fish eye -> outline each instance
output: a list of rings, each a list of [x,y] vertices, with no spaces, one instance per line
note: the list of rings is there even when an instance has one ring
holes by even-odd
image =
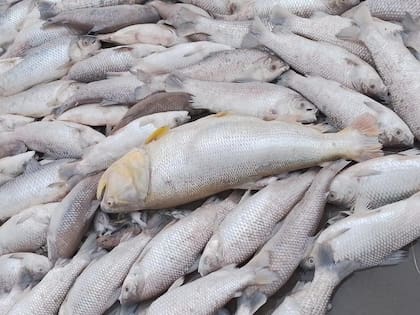
[[[274,63],[272,66],[271,64],[271,70],[273,71],[277,69],[277,67]]]
[[[369,87],[372,89],[376,88],[375,87],[375,84],[371,84]]]
[[[400,136],[402,133],[403,132],[399,129],[397,129],[395,133],[397,136]]]
[[[299,107],[303,109],[305,107],[305,103],[301,102],[299,105]]]

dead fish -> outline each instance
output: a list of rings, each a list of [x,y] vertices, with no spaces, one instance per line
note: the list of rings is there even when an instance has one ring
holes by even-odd
[[[58,173],[59,168],[64,164],[69,162],[69,160],[58,160],[42,166],[37,170],[27,173],[25,173],[6,183],[0,187],[0,222],[28,208],[33,206],[57,201],[64,197],[74,184],[69,182],[63,184]]]
[[[129,107],[120,105],[118,106],[103,106],[100,104],[91,104],[77,107],[69,110],[65,112],[56,118],[58,120],[68,121],[91,126],[113,126],[117,125],[126,114]]]
[[[162,24],[138,24],[136,25],[132,25],[121,29],[113,33],[106,34],[97,36],[98,39],[105,42],[109,42],[113,43],[126,45],[131,44],[141,43],[148,44],[161,45],[167,47],[189,41],[178,36],[173,28],[169,26]]]
[[[237,186],[263,177],[312,166],[341,157],[360,161],[381,155],[381,146],[377,141],[378,130],[371,115],[364,117],[350,128],[335,134],[323,134],[316,129],[298,124],[279,121],[264,121],[257,118],[222,114],[210,116],[171,130],[164,137],[165,129],[158,130],[150,139],[159,139],[129,153],[109,167],[102,177],[98,186],[98,198],[103,195],[101,209],[107,212],[116,212],[146,209],[156,209],[181,205]],[[187,149],[179,150],[180,145]]]
[[[40,0],[38,4],[38,8],[42,19],[46,19],[50,17],[54,16],[62,12],[78,9],[87,8],[103,7],[120,5],[125,4],[141,4],[145,2],[145,0],[90,0],[86,0],[71,2],[64,0]]]
[[[59,13],[53,17],[48,18],[44,24],[45,25],[68,25],[85,33],[106,33],[113,32],[125,27],[136,24],[149,23],[155,23],[159,21],[160,17],[157,11],[154,7],[147,5],[119,5],[117,6],[96,7],[76,9]]]
[[[78,253],[70,260],[63,260],[57,263],[45,276],[41,281],[18,301],[10,311],[10,314],[28,315],[33,314],[45,315],[52,314],[57,314],[61,305],[74,282],[80,274],[88,265],[93,260],[101,256],[103,252],[97,249],[95,241],[95,235],[91,235],[83,244]]]
[[[203,9],[204,10],[213,14],[230,14],[232,11],[231,2],[233,1],[227,0],[195,0],[184,0],[181,2],[194,5]]]
[[[253,255],[269,238],[278,222],[284,218],[297,202],[301,199],[316,175],[316,171],[309,171],[301,175],[293,175],[282,180],[271,183],[260,191],[244,200],[228,214],[221,224],[215,231],[205,248],[201,257],[198,270],[201,275],[205,275],[223,267],[232,264],[240,265]]]
[[[394,154],[364,162],[354,165],[340,173],[332,182],[328,201],[333,204],[344,206],[347,208],[354,208],[356,211],[368,209],[375,209],[384,205],[407,198],[419,191],[420,187],[419,175],[420,171],[420,158],[418,150],[411,150],[398,154]]]
[[[100,43],[93,37],[83,37],[70,37],[60,38],[40,46],[32,49],[25,57],[24,60],[8,71],[3,74],[0,79],[0,96],[9,96],[25,90],[33,86],[38,84],[55,80],[60,78],[66,74],[70,65],[75,62],[84,58],[100,47]]]
[[[35,162],[34,158],[35,152],[33,151],[29,151],[27,152],[8,157],[3,157],[5,158],[0,159],[0,186],[6,182],[22,174],[27,168],[31,166],[32,162]]]
[[[300,73],[320,76],[324,78],[336,81],[350,88],[371,96],[386,100],[388,96],[388,89],[374,68],[364,61],[343,48],[328,43],[313,41],[292,33],[286,29],[282,29],[281,33],[274,34],[267,29],[258,18],[255,21],[250,34],[260,43],[271,49],[281,58],[292,67]],[[299,54],[291,53],[299,50]]]
[[[14,286],[18,285],[22,288],[24,288],[31,284],[34,284],[43,278],[46,273],[50,270],[52,266],[47,257],[31,253],[14,253],[0,256],[0,287],[2,292],[7,292],[13,289]]]
[[[12,131],[21,126],[23,126],[30,123],[34,121],[34,118],[22,116],[23,115],[4,114],[0,116],[0,132],[3,132]]]
[[[139,118],[150,115],[162,112],[173,111],[183,111],[185,110],[190,111],[190,95],[186,93],[169,93],[164,92],[160,93],[156,93],[148,97],[129,108],[125,115],[114,128],[113,131],[114,132],[122,128],[131,122]]]
[[[71,315],[81,314],[85,315],[102,314],[117,301],[121,288],[121,286],[130,268],[147,244],[153,237],[167,222],[163,221],[158,221],[162,219],[157,217],[155,226],[144,231],[138,235],[121,243],[110,252],[98,259],[87,267],[76,280],[60,308],[59,314],[64,315],[73,314]]]
[[[148,3],[152,6],[158,10],[160,16],[165,20],[170,18],[174,15],[178,13],[181,8],[186,8],[191,11],[195,13],[209,18],[211,17],[209,13],[205,10],[193,4],[185,3],[174,3],[166,2],[158,0],[154,0]]]
[[[9,114],[22,115],[37,118],[41,118],[50,114],[62,103],[76,92],[80,88],[80,84],[75,83],[74,81],[62,80],[58,80],[48,83],[39,84],[27,90],[11,96],[4,97],[0,97],[0,114]]]
[[[342,40],[336,37],[336,34],[347,27],[351,27],[354,23],[351,19],[342,17],[335,15],[331,15],[321,12],[317,12],[310,18],[303,18],[293,14],[286,10],[282,9],[276,9],[271,21],[276,26],[280,25],[290,30],[294,33],[313,40],[326,42],[343,48],[354,54],[370,64],[374,66],[373,60],[369,50],[363,43],[359,42]]]
[[[402,22],[403,22],[403,26],[404,30],[402,34],[405,45],[412,51],[418,60],[420,60],[420,18],[415,19],[414,17],[407,13],[407,14]]]
[[[315,233],[323,214],[330,184],[336,174],[346,166],[350,162],[341,160],[332,163],[320,170],[303,198],[292,210],[288,215],[279,229],[275,234],[244,267],[256,268],[259,266],[267,266],[278,275],[278,280],[268,285],[261,287],[251,287],[247,289],[238,301],[238,314],[254,314],[258,308],[266,302],[267,297],[272,295],[282,287],[294,272],[303,258],[310,239]]]
[[[292,71],[282,75],[279,82],[283,85],[293,89],[301,94],[318,107],[320,111],[326,115],[328,123],[336,128],[341,129],[347,127],[360,116],[368,114],[373,116],[377,119],[378,125],[381,131],[379,138],[380,142],[385,146],[412,146],[414,142],[414,136],[403,120],[390,109],[370,98],[353,90],[343,86],[337,82],[314,76],[302,76]]]
[[[189,283],[173,289],[162,295],[153,302],[146,312],[147,315],[176,315],[187,314],[194,310],[194,314],[199,315],[211,315],[224,306],[229,301],[236,296],[240,295],[244,289],[251,285],[260,285],[270,283],[276,279],[276,274],[264,268],[255,270],[243,268],[239,269],[229,265],[229,267],[219,270],[199,279],[193,281]]]
[[[178,112],[164,112],[142,117],[132,122],[118,131],[118,132],[106,138],[102,141],[86,150],[81,160],[64,166],[60,171],[62,179],[68,179],[78,175],[88,175],[105,169],[118,159],[131,150],[144,144],[150,135],[161,127],[173,127],[182,124],[190,119],[186,111]]]
[[[162,294],[177,280],[196,268],[195,263],[208,240],[209,240],[215,229],[225,217],[236,205],[239,200],[239,195],[234,194],[223,200],[209,200],[189,215],[168,226],[163,230],[147,245],[145,249],[131,268],[122,286],[121,294],[119,300],[124,304],[142,301],[157,297]],[[169,254],[172,259],[167,259]],[[170,249],[167,248],[170,243]]]
[[[389,94],[392,106],[395,112],[407,123],[417,140],[420,140],[420,109],[417,105],[420,101],[418,73],[420,73],[420,63],[410,52],[404,45],[401,35],[397,32],[393,32],[388,29],[389,22],[374,23],[367,6],[363,6],[355,13],[354,18],[358,26],[348,29],[344,29],[338,36],[342,38],[359,39],[369,48],[377,68],[389,90]],[[382,49],[379,47],[387,47],[387,49]]]
[[[213,53],[220,51],[230,50],[234,48],[227,45],[201,41],[201,42],[184,43],[169,48],[163,51],[154,53],[139,60],[135,66],[130,70],[133,72],[141,71],[153,74],[169,73],[179,68],[184,68],[195,64]]]
[[[17,128],[8,136],[22,142],[35,151],[41,152],[50,157],[57,158],[80,158],[86,148],[98,143],[106,137],[104,135],[87,126],[69,122],[61,121],[38,121]]]
[[[107,73],[116,72],[122,72],[127,71],[136,64],[139,59],[153,53],[166,49],[162,46],[146,44],[135,44],[133,45],[121,46],[100,50],[93,56],[84,60],[79,61],[71,67],[66,77],[69,79],[81,82],[91,82],[106,79]]]
[[[269,83],[261,82],[254,82],[236,83],[204,81],[183,78],[173,75],[168,78],[165,82],[165,87],[167,92],[182,92],[191,94],[191,107],[197,109],[207,109],[213,112],[229,112],[237,114],[257,117],[267,120],[289,120],[310,123],[316,121],[317,108],[293,90]],[[139,88],[136,92],[138,97]]]
[[[24,210],[12,217],[1,226],[0,227],[0,255],[19,252],[35,252],[41,247],[46,245],[47,239],[47,232],[51,216],[59,203],[49,203],[49,204],[34,206]]]
[[[61,258],[71,258],[75,253],[99,205],[99,203],[95,198],[95,193],[99,179],[101,174],[85,178],[78,183],[74,187],[65,198],[61,201],[52,215],[50,224],[48,230],[47,242],[48,248],[48,256],[51,262],[55,262]]]

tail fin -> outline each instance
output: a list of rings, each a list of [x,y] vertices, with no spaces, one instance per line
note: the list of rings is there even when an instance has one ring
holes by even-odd
[[[279,78],[277,82],[277,84],[287,87],[289,87],[291,81],[292,81],[294,77],[298,76],[298,75],[295,71],[291,70],[288,71],[282,74]]]
[[[267,296],[259,291],[255,291],[251,293],[250,293],[246,291],[245,292],[239,299],[237,303],[238,304],[237,309],[235,315],[250,315],[254,314],[257,310],[267,302]]]
[[[42,0],[38,2],[38,11],[39,9],[41,19],[45,20],[58,14],[59,12],[57,5],[54,1],[44,0]]]
[[[373,19],[368,6],[365,4],[363,4],[356,10],[353,16],[353,18],[359,26],[364,27],[372,23],[373,21]]]
[[[404,30],[409,32],[414,31],[418,31],[420,28],[420,22],[417,22],[411,14],[407,12],[402,22],[404,29]]]
[[[165,88],[167,92],[183,92],[184,90],[184,79],[177,75],[173,74],[174,75],[171,75],[165,80],[164,85],[165,83]]]
[[[289,19],[295,16],[294,15],[286,9],[280,6],[275,6],[272,10],[271,18],[271,22],[275,25],[282,25],[286,23],[288,19]]]
[[[378,137],[380,131],[375,117],[369,114],[364,114],[357,119],[350,127],[345,129],[337,134],[343,136],[350,138],[349,139],[354,145],[349,146],[344,158],[350,159],[358,162],[378,157],[383,156],[382,146],[379,142]]]
[[[200,18],[204,18],[199,15],[186,8],[181,8],[178,13],[171,17],[167,20],[165,22],[170,25],[176,28],[177,34],[182,37],[187,36],[198,33],[202,33],[203,32],[197,29],[197,24]]]
[[[265,36],[269,31],[263,23],[259,17],[256,17],[253,23],[250,28],[249,34],[245,37],[242,43],[242,48],[253,48],[259,45],[264,40]]]
[[[62,180],[67,180],[71,178],[76,175],[82,175],[82,174],[78,169],[79,162],[71,162],[73,163],[66,164],[60,167],[59,171],[59,175]]]

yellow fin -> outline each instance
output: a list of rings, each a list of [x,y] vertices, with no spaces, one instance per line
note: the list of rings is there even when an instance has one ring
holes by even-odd
[[[152,133],[147,139],[145,143],[148,144],[153,141],[155,141],[161,138],[168,133],[170,129],[168,126],[163,126],[165,127],[161,127]]]

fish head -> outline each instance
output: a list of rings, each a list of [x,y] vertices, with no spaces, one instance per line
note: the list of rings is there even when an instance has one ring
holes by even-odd
[[[271,81],[278,77],[283,73],[289,69],[289,66],[285,64],[282,60],[275,56],[271,55],[262,58],[263,60],[254,64],[254,66],[249,67],[249,78],[259,81]]]
[[[380,129],[385,131],[379,136],[380,142],[385,144],[385,142],[387,146],[404,146],[409,147],[413,146],[414,140],[414,136],[409,128],[401,119],[397,118],[393,115],[387,115],[387,112],[383,117],[384,121],[383,126],[380,126]]]
[[[360,2],[360,0],[326,0],[327,4],[327,7],[336,10],[334,11],[339,11],[343,12],[359,4]]]
[[[31,278],[35,281],[38,281],[42,279],[45,275],[52,267],[52,263],[46,257],[37,255],[36,256],[32,256],[30,260],[30,266],[26,268],[30,269]]]
[[[352,180],[347,178],[346,176],[342,176],[338,175],[338,176],[334,178],[333,182],[331,183],[330,190],[328,196],[328,202],[332,204],[338,205],[342,205],[347,207],[351,207],[354,203],[356,196],[356,184]]]
[[[121,303],[126,304],[137,303],[140,298],[141,298],[143,293],[144,281],[143,277],[141,273],[139,274],[134,272],[130,272],[127,276],[122,286],[120,297],[119,299]]]
[[[355,81],[356,85],[355,88],[360,91],[369,96],[387,103],[389,102],[389,90],[382,80],[378,74],[369,67],[357,66]]]
[[[109,213],[118,212],[127,212],[145,208],[145,200],[148,194],[150,177],[149,160],[147,153],[142,149],[134,149],[112,164],[104,173],[99,181],[97,193],[98,201],[102,197],[101,206],[102,210]]]
[[[101,45],[100,41],[94,36],[88,35],[84,35],[86,36],[81,36],[74,40],[70,48],[70,57],[72,61],[79,61],[89,56],[90,56],[96,51],[100,49]]]
[[[317,119],[317,114],[318,110],[317,107],[307,100],[299,95],[296,95],[296,96],[293,101],[289,105],[289,115],[297,118],[296,120],[303,123],[311,123],[316,121]],[[284,106],[284,103],[281,105]]]

